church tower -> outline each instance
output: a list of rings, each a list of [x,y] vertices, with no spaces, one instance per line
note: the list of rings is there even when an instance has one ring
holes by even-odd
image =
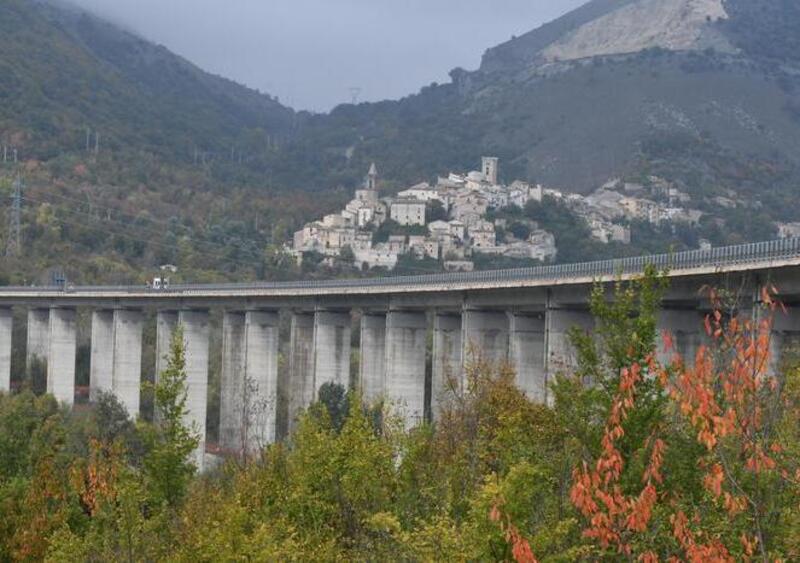
[[[377,191],[378,183],[378,173],[377,168],[374,162],[371,165],[366,179],[365,188],[369,190]]]
[[[498,171],[499,159],[496,157],[482,157],[482,171],[486,181],[494,185],[498,185]]]

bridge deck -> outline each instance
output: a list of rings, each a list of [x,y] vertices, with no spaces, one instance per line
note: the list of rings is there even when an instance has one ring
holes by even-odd
[[[800,238],[795,238],[702,250],[582,263],[507,270],[364,279],[344,279],[320,281],[264,282],[237,284],[174,284],[167,289],[155,290],[140,286],[90,286],[4,287],[0,288],[0,302],[21,299],[44,299],[58,297],[59,301],[98,299],[154,301],[172,298],[242,298],[299,297],[408,294],[582,285],[617,279],[628,279],[641,275],[649,265],[669,272],[669,277],[682,277],[730,272],[740,272],[800,266]]]

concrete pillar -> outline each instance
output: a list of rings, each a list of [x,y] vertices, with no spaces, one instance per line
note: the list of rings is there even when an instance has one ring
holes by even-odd
[[[349,313],[325,311],[318,311],[315,315],[314,338],[314,352],[315,362],[314,367],[315,399],[320,389],[325,383],[335,383],[348,388],[350,380],[351,324],[351,318]]]
[[[365,403],[372,404],[381,398],[385,393],[386,341],[386,314],[364,313],[361,319],[360,335],[360,371],[359,384]]]
[[[187,405],[188,414],[185,422],[198,432],[200,442],[195,453],[195,463],[201,472],[204,468],[208,384],[209,364],[209,315],[207,311],[192,311],[184,310],[179,313],[179,323],[183,326],[184,334],[186,365]]]
[[[69,309],[52,308],[49,313],[49,357],[47,361],[47,392],[55,397],[59,401],[70,405],[74,403],[77,337],[76,316],[75,310]]]
[[[314,314],[296,313],[292,315],[289,362],[288,430],[290,434],[296,426],[296,420],[300,413],[308,407],[314,400]]]
[[[481,358],[494,364],[499,364],[508,360],[509,337],[508,338],[509,322],[506,312],[465,310],[463,314],[463,360],[467,363]]]
[[[408,312],[394,311],[387,314],[386,335],[386,397],[390,404],[404,419],[408,427],[412,427],[422,422],[425,414],[425,384],[427,333],[427,320],[425,312]]]
[[[130,417],[135,419],[139,416],[141,383],[143,315],[141,311],[117,309],[113,313],[113,366],[112,385],[114,393],[120,402],[126,409]]]
[[[278,312],[250,311],[246,313],[245,326],[245,364],[246,384],[244,388],[247,410],[247,420],[250,428],[247,439],[249,449],[254,452],[276,441],[278,385],[279,330],[280,321]]]
[[[173,333],[178,323],[178,313],[173,311],[158,311],[156,319],[156,340],[155,381],[157,382],[160,374],[167,368],[167,359],[170,353],[170,347]]]
[[[662,309],[659,315],[657,335],[657,355],[662,363],[669,364],[676,353],[680,354],[685,365],[693,365],[698,351],[704,339],[705,334],[704,323],[705,312],[695,309]],[[673,349],[667,352],[664,341],[664,332],[670,333],[673,343]]]
[[[47,362],[49,355],[49,309],[29,309],[27,319],[26,370],[30,371],[33,362],[38,361],[43,363]]]
[[[114,311],[97,310],[92,312],[90,370],[90,401],[97,401],[100,392],[113,392],[113,382],[114,356],[113,352],[114,330]]]
[[[548,382],[560,374],[571,374],[577,365],[577,356],[569,338],[569,333],[575,326],[591,333],[594,329],[594,318],[589,310],[573,309],[558,309],[552,308],[546,312],[546,358],[547,366],[546,373]]]
[[[786,314],[779,308],[774,314],[772,330],[770,341],[771,354],[770,361],[770,373],[779,373],[787,367],[786,362],[793,364],[800,359],[800,306],[787,306]]]
[[[432,371],[431,410],[434,421],[445,403],[452,398],[454,393],[461,391],[463,378],[462,361],[462,321],[461,314],[454,314],[438,313],[434,316],[433,331]]]
[[[545,369],[545,319],[543,314],[534,314],[512,313],[510,317],[510,359],[516,373],[517,386],[524,392],[529,399],[543,404],[547,402],[548,384]]]
[[[219,433],[220,445],[223,449],[234,452],[240,451],[242,440],[242,402],[245,377],[245,314],[240,312],[226,312],[223,317],[222,348],[222,362],[220,400],[220,428]]]
[[[13,320],[13,311],[9,308],[0,308],[0,393],[11,391],[11,366],[12,344]]]

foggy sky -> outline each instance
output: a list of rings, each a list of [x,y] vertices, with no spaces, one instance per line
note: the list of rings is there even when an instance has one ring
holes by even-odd
[[[449,71],[455,67],[476,68],[485,49],[532,29],[585,2],[581,0],[71,0],[80,5],[178,53],[203,68],[279,97],[282,102],[298,109],[326,111],[337,104],[351,100],[351,87],[361,87],[360,101],[373,101],[407,95],[434,81],[445,82]]]

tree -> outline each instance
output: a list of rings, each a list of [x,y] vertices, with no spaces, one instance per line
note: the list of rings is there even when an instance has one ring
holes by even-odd
[[[796,559],[800,552],[800,534],[788,530],[799,523],[796,507],[800,501],[800,429],[800,389],[798,368],[773,370],[771,338],[774,317],[781,308],[774,288],[764,288],[761,293],[761,306],[753,316],[726,316],[719,293],[711,291],[711,300],[714,310],[705,320],[705,328],[711,344],[700,348],[693,362],[685,362],[676,354],[672,369],[660,369],[660,380],[704,452],[697,462],[703,473],[703,487],[710,496],[712,506],[719,510],[729,529],[727,551],[741,557],[757,557],[763,560],[778,558]],[[697,548],[691,520],[680,511],[673,517],[676,533],[687,551]]]
[[[720,294],[712,291],[713,312],[706,317],[705,326],[710,343],[700,347],[693,361],[685,361],[676,353],[670,365],[661,365],[652,353],[644,366],[636,363],[624,369],[603,433],[601,453],[593,464],[585,462],[576,469],[570,498],[586,519],[584,534],[601,548],[646,561],[658,561],[660,557],[680,557],[690,561],[730,561],[756,558],[763,561],[795,559],[799,553],[797,504],[800,500],[800,467],[797,456],[800,446],[800,400],[796,369],[774,373],[770,357],[773,316],[779,307],[772,293],[765,289],[761,294],[762,308],[753,318],[726,314]],[[647,461],[642,464],[636,451],[621,448],[631,414],[641,407],[642,387],[648,380],[657,382],[670,402],[661,411],[673,414],[648,426]],[[667,466],[667,458],[687,459],[697,474],[692,487],[678,481]],[[630,494],[637,480],[640,491]],[[671,349],[671,338],[666,335],[666,346]]]
[[[318,405],[324,408],[327,417],[334,430],[338,432],[342,429],[350,410],[350,398],[342,385],[330,382],[322,385],[318,391],[319,400]]]
[[[442,202],[437,200],[433,200],[428,205],[426,209],[426,223],[429,223],[437,221],[447,221],[448,217],[447,211]]]
[[[144,426],[143,434],[146,451],[143,463],[144,478],[149,490],[149,496],[153,501],[175,507],[185,495],[186,489],[197,468],[189,457],[197,448],[200,442],[197,428],[187,425],[188,411],[186,404],[186,392],[185,349],[182,326],[177,326],[172,336],[166,369],[160,374],[154,388],[155,422]]]

